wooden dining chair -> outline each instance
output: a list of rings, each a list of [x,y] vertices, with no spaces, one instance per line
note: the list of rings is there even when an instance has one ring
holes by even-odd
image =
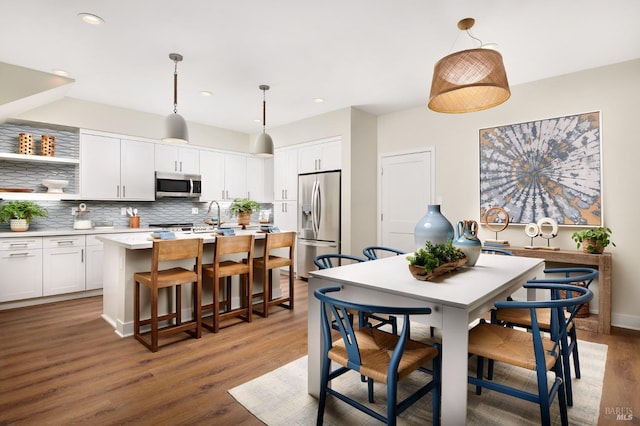
[[[152,352],[158,351],[159,338],[177,333],[186,332],[196,338],[201,338],[201,298],[203,241],[200,237],[185,239],[154,241],[152,248],[151,270],[147,272],[138,272],[134,274],[134,337]],[[193,303],[194,311],[192,321],[182,322],[182,285],[193,283]],[[159,290],[172,287],[175,289],[175,311],[160,315],[158,307],[159,300]],[[141,284],[150,289],[150,318],[141,320]],[[195,266],[190,269],[175,267],[161,270],[161,262],[183,260],[192,258]],[[142,332],[142,326],[151,325],[150,338],[145,337]],[[161,328],[159,323],[166,321],[174,323]]]
[[[252,322],[252,295],[254,235],[222,236],[217,236],[215,241],[213,263],[203,265],[203,286],[211,286],[213,296],[211,304],[202,305],[202,313],[209,310],[213,311],[211,325],[203,319],[202,326],[215,333],[219,332],[221,320],[236,317],[248,322]],[[231,277],[236,275],[240,276],[239,294],[240,298],[240,307],[232,307],[232,284]],[[220,290],[222,284],[225,289],[223,299]],[[234,260],[232,256],[239,258]]]
[[[495,303],[496,309],[518,309],[529,315],[531,326],[530,331],[489,323],[483,320],[469,332],[468,353],[478,357],[476,376],[468,376],[469,383],[476,386],[476,393],[480,395],[482,387],[539,404],[542,425],[551,425],[550,407],[556,396],[558,400],[562,425],[568,425],[565,383],[562,358],[562,342],[566,337],[568,324],[572,321],[580,306],[592,299],[593,294],[588,288],[571,285],[527,282],[526,288],[550,290],[551,296],[550,300],[534,301],[499,301]],[[535,371],[538,390],[536,394],[508,385],[508,376],[503,383],[498,383],[495,376],[484,377],[484,359],[494,362],[500,362]],[[551,322],[548,334],[544,334],[537,315],[539,309],[547,309],[551,311]],[[549,388],[547,373],[554,373],[553,382]],[[563,290],[568,294],[564,300],[560,294]],[[571,312],[569,319],[564,315],[565,311]]]
[[[294,305],[294,280],[295,250],[296,232],[278,232],[265,234],[264,256],[258,258],[254,258],[254,269],[262,271],[263,292],[262,295],[262,309],[258,310],[254,309],[254,313],[260,314],[266,318],[269,316],[269,307],[275,305],[289,309],[293,309]],[[288,268],[288,296],[273,299],[273,269],[277,268]],[[273,250],[286,250],[287,256],[278,256],[272,253]]]
[[[318,408],[317,425],[322,425],[328,395],[334,396],[355,408],[389,425],[396,425],[396,417],[428,393],[432,392],[432,406],[433,424],[439,424],[440,416],[441,364],[439,344],[430,345],[409,339],[409,315],[428,315],[432,310],[428,307],[387,307],[355,303],[340,299],[340,286],[320,288],[314,292],[314,296],[321,302],[321,322],[323,339],[321,385]],[[330,386],[330,381],[352,370],[367,378],[369,386],[369,401],[373,402],[373,380],[386,384],[387,393],[386,416],[378,413],[349,395]],[[369,327],[355,329],[352,323],[346,319],[347,310],[365,311],[381,314],[402,316],[404,325],[400,335],[393,334]],[[397,392],[398,382],[417,370],[430,374],[431,379],[400,401]],[[340,338],[332,342],[332,327],[334,323],[338,324]],[[428,369],[423,366],[432,362],[432,368]],[[337,364],[338,368],[332,369],[332,362]]]
[[[577,334],[574,319],[579,312],[574,313],[569,310],[565,310],[564,315],[567,321],[567,335],[562,343],[562,355],[565,374],[565,386],[567,397],[567,404],[572,407],[573,401],[572,378],[570,364],[570,360],[573,359],[575,375],[578,380],[581,376]],[[582,286],[588,288],[593,281],[598,277],[598,269],[583,267],[571,267],[567,268],[553,268],[544,270],[546,278],[528,281],[531,283],[548,284],[550,283]],[[517,326],[532,329],[531,318],[527,311],[520,309],[505,308],[492,311],[491,322],[512,327]],[[536,312],[537,321],[541,330],[549,332],[551,328],[551,309],[545,308],[539,308]]]

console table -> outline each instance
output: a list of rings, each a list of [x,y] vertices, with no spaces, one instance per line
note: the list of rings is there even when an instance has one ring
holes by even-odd
[[[611,313],[612,257],[611,253],[595,254],[585,253],[581,251],[564,250],[527,249],[520,247],[504,247],[517,256],[537,258],[545,259],[545,261],[585,266],[595,266],[599,271],[598,281],[599,287],[599,314],[591,314],[586,318],[576,318],[576,323],[579,329],[587,330],[604,334],[610,334],[611,330]]]

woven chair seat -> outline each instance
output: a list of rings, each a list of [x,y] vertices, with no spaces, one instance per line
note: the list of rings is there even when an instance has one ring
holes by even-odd
[[[496,311],[496,318],[499,323],[505,323],[524,326],[531,327],[531,318],[529,312],[521,309],[503,308]],[[551,310],[547,308],[536,308],[536,315],[539,327],[543,330],[547,331],[550,330],[551,324]],[[566,329],[570,331],[573,326],[573,322],[569,322]],[[571,315],[570,312],[565,311],[565,317],[568,321]]]
[[[469,333],[469,353],[497,361],[499,361],[531,370],[536,370],[536,366],[535,355],[533,349],[533,339],[532,334],[517,330],[493,324],[485,323],[481,323],[472,329]],[[545,363],[547,372],[552,369],[559,354],[550,352],[554,346],[554,342],[547,338],[543,337],[542,341],[545,352]]]
[[[355,331],[361,358],[360,374],[382,383],[387,383],[387,371],[393,350],[399,338],[398,335],[385,332],[375,328],[367,327]],[[398,369],[398,380],[407,376],[417,369],[438,356],[438,349],[410,339],[406,343]],[[333,347],[328,354],[330,359],[347,368],[348,358],[343,340],[339,339],[333,343]]]

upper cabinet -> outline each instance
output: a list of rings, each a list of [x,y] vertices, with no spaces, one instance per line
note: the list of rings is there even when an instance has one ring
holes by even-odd
[[[308,173],[335,170],[340,170],[342,166],[341,161],[342,154],[341,149],[341,139],[331,139],[321,142],[317,142],[306,144],[298,148],[298,173]]]
[[[270,200],[266,196],[266,190],[265,186],[267,181],[265,177],[265,159],[253,156],[246,156],[246,198],[260,202],[267,202]]]
[[[154,162],[148,160],[154,157],[154,143],[120,138],[115,136],[81,133],[80,139],[81,171],[80,175],[81,195],[82,199],[95,200],[126,200],[149,201],[155,201]]]
[[[199,174],[200,170],[199,149],[158,143],[155,146],[155,171],[179,173],[194,174]]]
[[[298,148],[280,148],[275,150],[274,157],[274,200],[293,200],[297,199],[298,158]]]
[[[200,155],[200,172],[202,179],[202,200],[231,200],[235,198],[247,198],[246,170],[246,156],[241,154],[235,154],[212,151],[201,150]]]

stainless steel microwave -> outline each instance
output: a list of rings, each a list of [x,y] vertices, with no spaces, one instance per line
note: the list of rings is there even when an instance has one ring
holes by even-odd
[[[155,177],[155,182],[156,198],[164,198],[168,197],[181,198],[199,198],[201,195],[201,175],[176,173],[156,172]]]

